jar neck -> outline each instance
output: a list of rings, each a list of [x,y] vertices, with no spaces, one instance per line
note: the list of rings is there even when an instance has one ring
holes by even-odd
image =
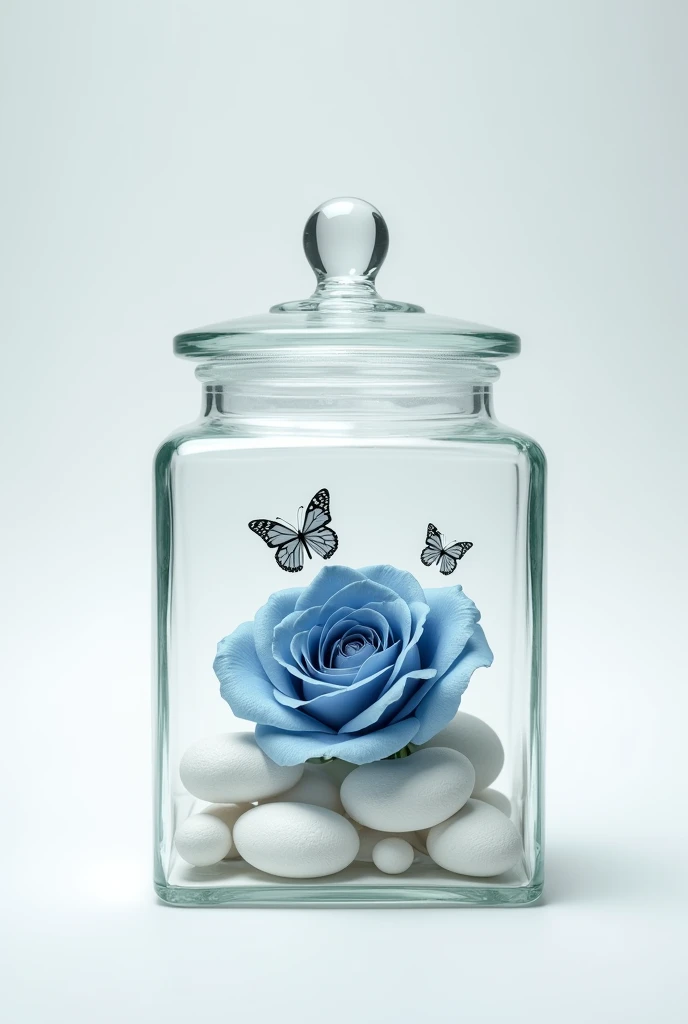
[[[372,359],[346,353],[337,358],[330,352],[322,362],[314,352],[312,359],[288,360],[283,352],[261,360],[253,354],[244,361],[218,361],[200,366],[196,373],[202,385],[201,421],[222,431],[252,436],[283,434],[348,436],[441,435],[494,421],[492,384],[500,374],[494,365],[449,358],[442,354],[436,359],[423,352],[420,359],[401,352],[396,360],[391,352]]]

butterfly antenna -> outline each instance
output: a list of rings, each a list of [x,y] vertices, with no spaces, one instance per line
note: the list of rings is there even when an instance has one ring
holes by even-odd
[[[280,517],[275,517],[275,521],[280,522],[289,527],[292,531],[296,533],[298,532],[292,524]]]

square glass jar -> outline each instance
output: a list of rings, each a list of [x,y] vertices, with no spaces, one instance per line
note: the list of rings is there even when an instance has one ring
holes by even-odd
[[[188,332],[175,339],[177,354],[196,360],[203,391],[201,417],[163,441],[156,458],[155,888],[165,902],[184,905],[330,904],[521,905],[533,902],[542,891],[543,607],[545,459],[536,442],[496,421],[491,400],[497,360],[520,351],[514,334],[426,314],[417,306],[380,299],[373,282],[387,249],[387,229],[377,210],[359,200],[338,199],[317,208],[305,227],[304,245],[319,284],[312,298],[274,307],[269,315]]]

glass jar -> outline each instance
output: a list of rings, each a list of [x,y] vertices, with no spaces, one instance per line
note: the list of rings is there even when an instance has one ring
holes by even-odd
[[[322,204],[307,221],[303,244],[318,283],[311,298],[275,306],[268,314],[186,332],[175,338],[175,354],[196,361],[203,394],[200,418],[163,441],[155,461],[156,515],[156,891],[165,902],[188,905],[329,904],[529,904],[539,897],[543,880],[542,815],[543,577],[545,458],[535,441],[495,420],[492,396],[498,360],[518,354],[521,342],[511,333],[426,313],[418,305],[381,299],[374,280],[388,248],[388,230],[378,210],[361,200],[345,198]]]

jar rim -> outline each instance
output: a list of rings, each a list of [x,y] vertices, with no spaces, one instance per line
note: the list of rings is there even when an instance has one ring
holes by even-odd
[[[218,383],[225,380],[246,381],[257,380],[284,386],[301,385],[322,387],[328,385],[354,384],[360,387],[375,386],[381,382],[435,386],[442,381],[460,381],[489,384],[499,379],[500,371],[493,362],[458,355],[455,351],[394,349],[374,346],[353,350],[349,347],[314,347],[306,349],[296,346],[271,349],[238,349],[228,356],[203,361],[196,368],[196,378],[203,383]]]

